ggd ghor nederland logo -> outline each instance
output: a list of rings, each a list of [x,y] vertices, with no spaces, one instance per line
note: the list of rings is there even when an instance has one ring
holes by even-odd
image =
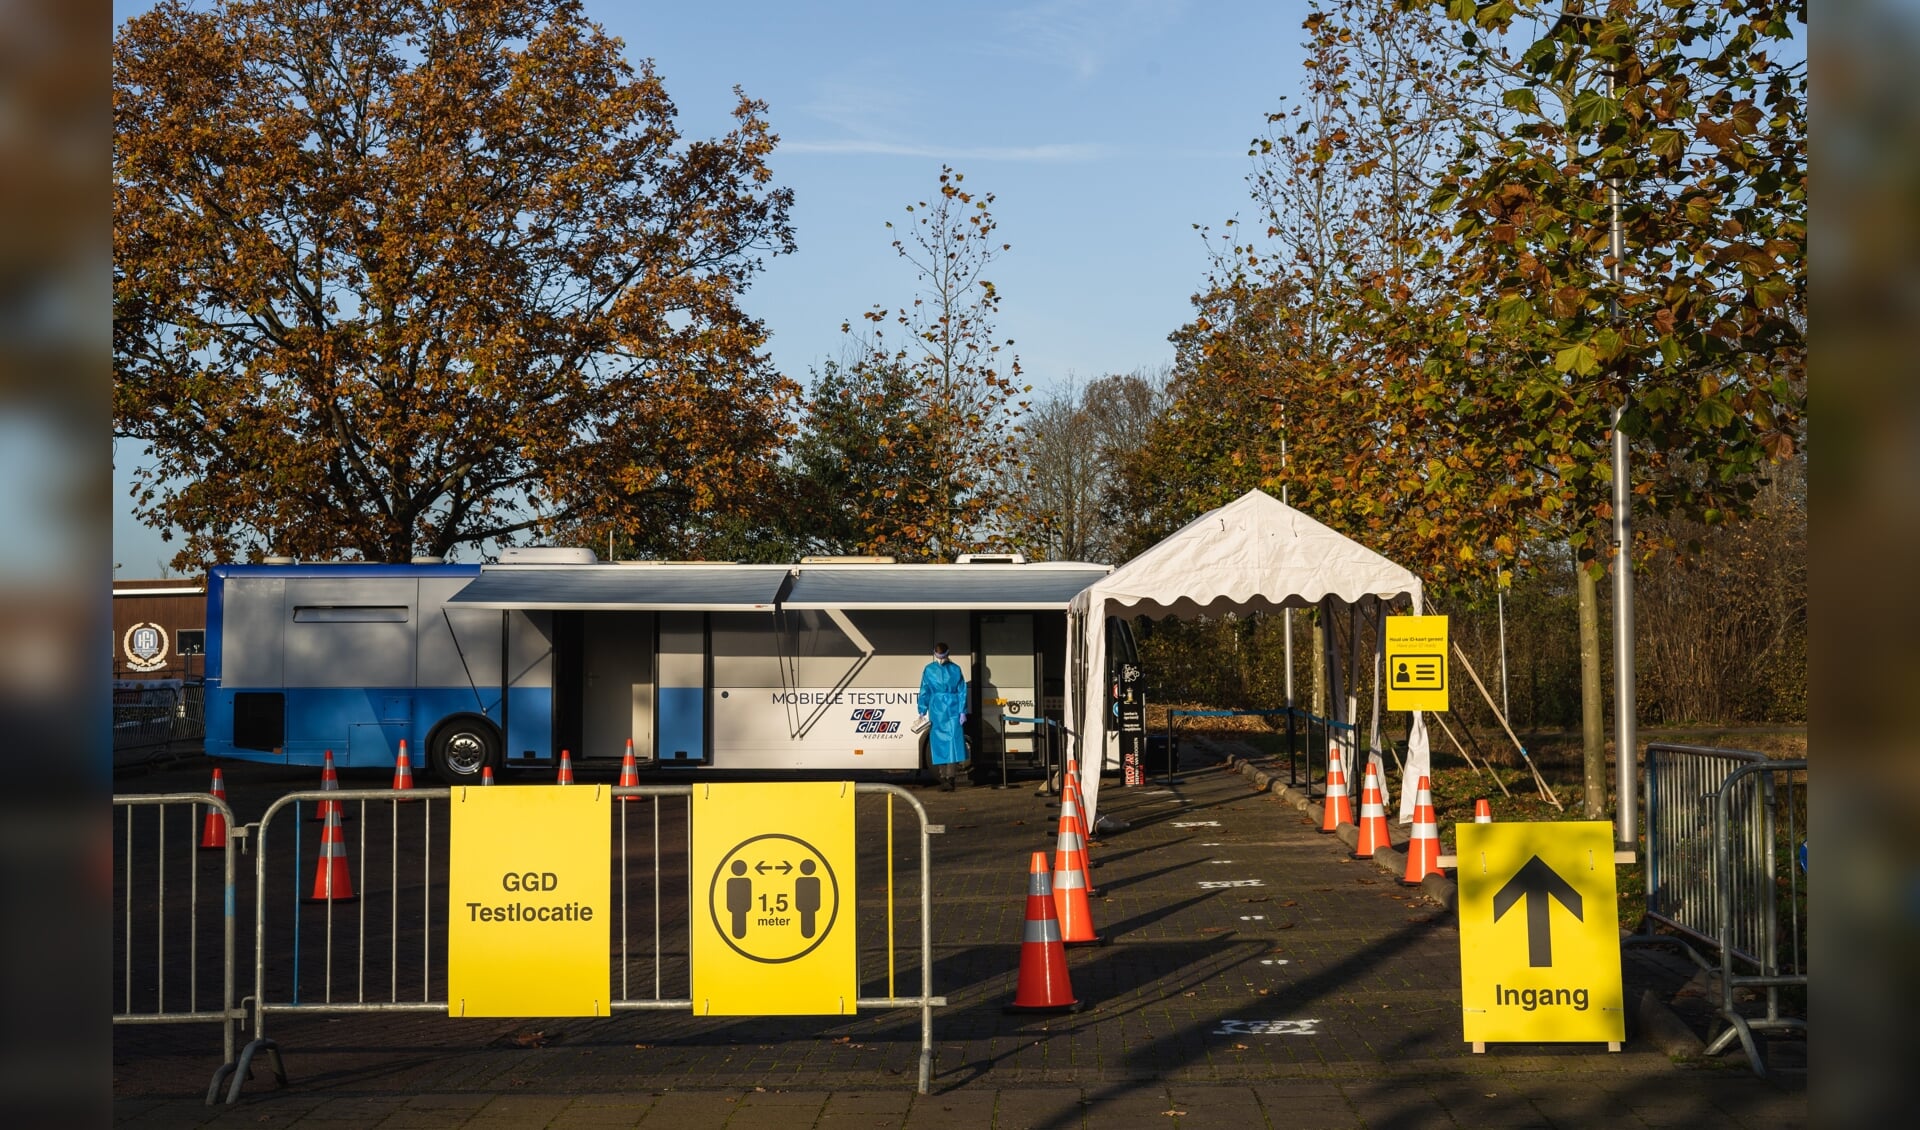
[[[851,712],[851,719],[856,723],[855,732],[861,734],[894,734],[900,730],[901,725],[900,721],[886,721],[884,709],[857,709]]]

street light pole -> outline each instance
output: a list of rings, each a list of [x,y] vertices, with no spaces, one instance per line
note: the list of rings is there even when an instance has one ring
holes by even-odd
[[[1632,586],[1631,507],[1627,438],[1622,426],[1626,408],[1624,401],[1612,415],[1612,495],[1615,556],[1613,616],[1615,695],[1616,799],[1616,852],[1633,852],[1637,843],[1637,747],[1634,595]],[[1618,176],[1609,179],[1611,275],[1617,291],[1623,278],[1624,244],[1620,184]],[[1616,95],[1614,73],[1608,79],[1610,99]]]
[[[1286,706],[1291,710],[1294,705],[1295,694],[1294,685],[1294,666],[1292,618],[1292,607],[1283,608],[1284,655],[1285,675],[1284,679]],[[1282,505],[1288,504],[1288,485],[1285,476],[1287,465],[1287,438],[1283,408],[1280,451],[1283,474],[1282,491]]]

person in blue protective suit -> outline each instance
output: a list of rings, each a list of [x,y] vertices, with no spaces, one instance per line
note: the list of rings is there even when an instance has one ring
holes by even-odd
[[[928,735],[929,753],[942,791],[952,791],[961,765],[967,758],[963,729],[966,718],[966,682],[958,666],[950,660],[947,643],[935,643],[933,660],[924,668],[918,696],[918,712],[929,719]]]

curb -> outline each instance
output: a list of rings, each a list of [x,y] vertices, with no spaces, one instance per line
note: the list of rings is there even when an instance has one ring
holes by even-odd
[[[1630,1015],[1635,1022],[1628,1039],[1641,1038],[1668,1057],[1697,1058],[1704,1054],[1705,1044],[1670,1005],[1651,989],[1643,989]],[[1268,793],[1308,816],[1315,812],[1305,790],[1291,787],[1245,758],[1224,753],[1221,768],[1239,772],[1260,792]],[[1458,891],[1456,882],[1443,874],[1428,875],[1419,885],[1422,895],[1458,918]],[[1372,859],[1384,870],[1397,877],[1405,874],[1405,850],[1388,846],[1377,851]],[[1343,824],[1334,831],[1349,847],[1357,846],[1358,832],[1356,826]]]
[[[1644,989],[1636,1003],[1634,1017],[1637,1022],[1638,1033],[1662,1053],[1670,1057],[1699,1058],[1705,1054],[1705,1044],[1676,1012],[1651,989]]]

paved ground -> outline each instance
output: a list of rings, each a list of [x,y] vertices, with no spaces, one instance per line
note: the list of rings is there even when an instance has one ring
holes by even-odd
[[[935,839],[935,988],[952,1002],[934,1015],[937,1056],[930,1095],[914,1093],[919,1037],[917,1011],[816,1018],[699,1019],[684,1013],[624,1012],[602,1019],[482,1021],[419,1013],[272,1019],[291,1080],[280,1090],[259,1070],[234,1108],[204,1107],[205,1086],[222,1058],[214,1025],[117,1028],[114,1057],[116,1121],[127,1126],[604,1127],[1187,1127],[1805,1126],[1804,1054],[1766,1081],[1752,1076],[1737,1053],[1709,1063],[1676,1060],[1630,1015],[1627,1047],[1614,1055],[1597,1046],[1496,1046],[1476,1056],[1460,1040],[1459,937],[1433,887],[1410,891],[1291,807],[1205,754],[1191,752],[1176,781],[1125,791],[1109,780],[1101,811],[1131,824],[1096,845],[1094,920],[1112,944],[1068,950],[1072,986],[1087,1008],[1071,1015],[1004,1015],[1016,985],[1028,853],[1050,845],[1057,813],[1024,782],[1006,790],[915,791],[948,833]],[[255,818],[272,792],[298,786],[283,771],[231,770],[240,819]],[[1646,988],[1671,996],[1686,970],[1632,949],[1626,964],[1629,1001]],[[204,763],[122,780],[121,793],[204,788]],[[876,957],[862,892],[862,992],[884,983],[884,957]],[[684,982],[683,953],[662,958],[668,997]],[[900,982],[918,980],[917,965],[902,960]]]

